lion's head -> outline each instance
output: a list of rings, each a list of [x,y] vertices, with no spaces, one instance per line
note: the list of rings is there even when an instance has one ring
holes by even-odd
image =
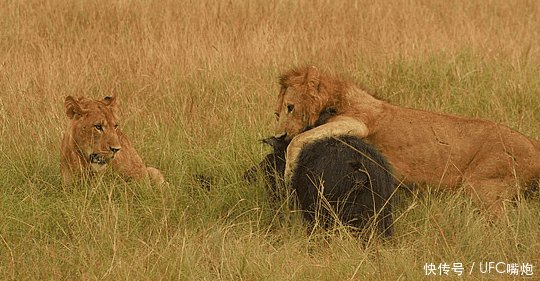
[[[65,100],[65,107],[67,116],[71,119],[70,127],[70,131],[75,148],[80,155],[95,169],[100,169],[110,162],[118,151],[120,151],[121,147],[117,130],[118,126],[118,119],[116,115],[116,101],[115,97],[106,97],[102,100],[94,100],[86,98],[80,98],[76,99],[68,95]]]
[[[333,111],[337,110],[344,82],[321,73],[315,66],[294,69],[287,72],[280,77],[280,83],[281,89],[278,98],[277,106],[275,112],[277,118],[276,135],[286,135],[286,139],[290,139],[304,131],[317,125],[319,119],[324,112]]]

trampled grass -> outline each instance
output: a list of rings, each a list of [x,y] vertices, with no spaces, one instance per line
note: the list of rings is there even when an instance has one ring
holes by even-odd
[[[163,280],[430,280],[439,278],[425,275],[424,264],[463,263],[465,279],[520,279],[515,275],[479,272],[480,262],[532,263],[535,279],[540,275],[540,201],[538,195],[510,206],[503,224],[492,225],[464,196],[429,190],[419,194],[400,193],[400,202],[396,212],[395,237],[389,241],[363,243],[341,231],[308,235],[299,216],[286,206],[275,211],[261,182],[251,186],[242,181],[242,172],[260,160],[267,151],[258,140],[273,133],[278,73],[296,65],[313,64],[362,84],[385,99],[404,106],[494,120],[540,140],[540,4],[536,1],[106,1],[16,1],[4,0],[0,6],[0,196],[0,278],[8,280]],[[125,183],[110,176],[94,183],[63,187],[59,170],[59,142],[67,122],[62,103],[66,95],[83,95],[97,98],[113,94],[119,97],[123,126],[146,162],[163,170],[171,186],[158,188],[136,183]],[[194,175],[204,175],[212,179],[211,187],[202,186]],[[463,279],[453,273],[440,279]]]

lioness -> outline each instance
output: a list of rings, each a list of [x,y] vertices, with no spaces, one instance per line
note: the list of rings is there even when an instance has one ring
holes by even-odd
[[[164,182],[164,177],[160,171],[152,167],[146,167],[127,137],[118,127],[116,97],[106,97],[102,100],[94,100],[83,97],[76,99],[68,95],[65,100],[65,107],[66,113],[70,120],[69,124],[64,134],[61,145],[61,171],[64,182],[69,183],[77,176],[90,176],[103,171],[110,164],[114,169],[125,177],[137,180],[148,178],[154,182],[160,184]]]
[[[281,135],[286,134],[287,138],[292,140],[286,153],[287,165],[285,175],[289,181],[302,146],[315,140],[329,136],[350,134],[360,137],[377,148],[389,161],[395,169],[396,176],[405,183],[426,184],[449,189],[463,186],[466,192],[485,207],[495,216],[499,215],[504,206],[503,201],[515,197],[520,188],[528,186],[540,178],[540,142],[531,139],[503,125],[490,121],[429,112],[396,106],[376,98],[352,83],[319,71],[315,66],[289,70],[280,77],[281,89],[278,98],[276,114],[278,120],[276,134]],[[336,113],[327,119],[324,125],[314,126],[320,115],[328,110]]]

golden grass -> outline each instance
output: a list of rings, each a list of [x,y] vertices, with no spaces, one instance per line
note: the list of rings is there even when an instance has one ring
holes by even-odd
[[[469,0],[445,1],[224,1],[76,0],[20,1],[4,0],[0,7],[0,153],[3,159],[0,165],[0,277],[7,279],[57,279],[306,280],[416,280],[424,278],[423,263],[499,261],[540,264],[539,196],[509,209],[508,225],[490,226],[462,196],[430,192],[418,198],[405,195],[397,211],[396,236],[391,243],[365,245],[345,235],[318,234],[308,237],[297,215],[271,209],[262,185],[246,186],[239,175],[267,152],[257,141],[273,132],[278,73],[294,65],[314,64],[368,86],[380,96],[400,105],[497,120],[535,138],[540,138],[540,5],[538,1]],[[161,189],[109,180],[91,185],[62,187],[59,172],[59,139],[67,121],[62,104],[65,95],[100,97],[111,94],[118,95],[125,129],[146,161],[163,170],[172,187]],[[192,175],[201,173],[214,177],[211,191],[202,189]],[[483,275],[476,273],[466,278],[512,278],[506,275]]]

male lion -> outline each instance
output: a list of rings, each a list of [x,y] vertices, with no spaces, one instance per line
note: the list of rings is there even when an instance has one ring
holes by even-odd
[[[408,183],[433,185],[448,189],[463,186],[465,191],[497,217],[504,208],[503,202],[516,196],[521,187],[529,186],[540,178],[540,142],[531,139],[505,126],[491,121],[461,117],[401,107],[377,99],[352,83],[319,71],[315,66],[290,70],[280,77],[281,88],[278,99],[276,113],[278,120],[276,133],[287,136],[291,141],[286,153],[287,165],[285,175],[289,181],[303,146],[315,139],[339,135],[356,135],[376,147],[389,161],[394,168],[398,179]],[[320,115],[330,111],[334,113],[320,126],[315,125]]]
[[[68,127],[64,134],[61,146],[61,170],[64,182],[69,183],[77,176],[90,176],[103,171],[110,164],[114,169],[125,177],[137,180],[148,178],[154,182],[160,184],[164,182],[164,177],[160,171],[152,167],[146,167],[127,137],[118,127],[116,97],[106,97],[102,100],[94,100],[83,97],[76,99],[68,95],[65,100],[66,113],[70,120]]]

